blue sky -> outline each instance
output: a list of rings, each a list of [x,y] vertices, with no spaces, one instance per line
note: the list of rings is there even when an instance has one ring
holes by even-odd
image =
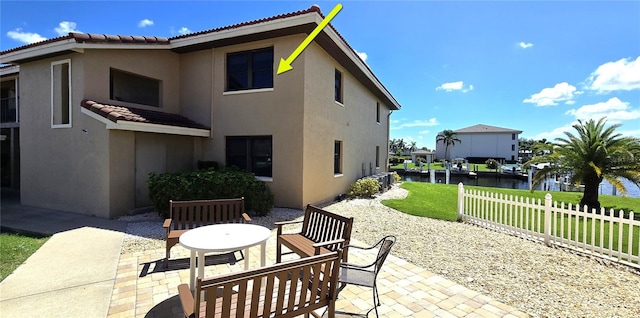
[[[623,124],[619,131],[625,135],[640,137],[640,1],[385,1],[262,1],[258,2],[186,1],[46,1],[40,2],[3,0],[0,4],[0,49],[4,50],[35,41],[59,36],[71,31],[102,34],[174,36],[305,9],[317,2],[325,15],[339,2],[344,6],[332,23],[356,51],[366,58],[366,62],[403,107],[392,114],[391,137],[416,142],[418,146],[434,147],[436,133],[446,129],[458,129],[479,124],[522,130],[522,137],[536,139],[561,137],[576,121],[607,116],[609,124]]]

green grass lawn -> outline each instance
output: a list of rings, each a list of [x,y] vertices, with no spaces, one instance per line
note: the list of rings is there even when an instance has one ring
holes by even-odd
[[[457,220],[457,185],[436,184],[417,182],[404,182],[401,187],[410,191],[405,199],[386,200],[381,203],[387,206],[412,215],[452,221]],[[587,232],[584,231],[584,219],[579,217],[577,231],[575,225],[576,219],[565,216],[563,223],[559,217],[553,223],[560,236],[560,226],[564,228],[564,237],[574,239],[577,233],[578,241],[582,241],[586,232],[587,243],[591,243],[591,237],[593,234],[597,246],[599,245],[601,232],[600,220],[596,220],[594,234],[591,232],[593,220],[587,220]],[[635,198],[600,195],[599,200],[602,206],[608,209],[612,208],[616,211],[623,210],[627,212],[634,211],[635,216],[640,214],[640,198]],[[476,189],[482,191],[523,197],[544,200],[545,191],[535,191],[480,187],[472,186],[465,186],[465,189]],[[554,201],[576,204],[580,201],[582,194],[573,192],[551,192]],[[605,222],[602,235],[605,247],[609,247],[609,222]],[[622,227],[623,235],[623,253],[628,250],[628,239],[629,231],[628,226]],[[620,226],[615,225],[613,229],[613,247],[617,250]],[[530,216],[528,229],[541,232],[536,226],[532,216]],[[640,228],[635,227],[633,235],[635,243],[640,234]],[[638,246],[634,246],[633,255],[639,255]],[[507,220],[496,219],[493,221],[506,223]],[[571,221],[571,232],[567,229]]]
[[[48,240],[48,238],[35,238],[14,234],[0,233],[0,281],[4,280],[11,273]]]

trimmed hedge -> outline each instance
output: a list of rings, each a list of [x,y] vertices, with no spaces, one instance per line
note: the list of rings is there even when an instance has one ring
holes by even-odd
[[[248,172],[230,168],[226,168],[218,170],[213,169],[182,172],[157,174],[151,172],[148,183],[150,198],[156,210],[166,219],[169,214],[169,200],[193,200],[224,199],[245,197],[245,210],[254,212],[260,216],[267,215],[273,207],[274,203],[273,195],[265,183],[255,178],[253,174]]]

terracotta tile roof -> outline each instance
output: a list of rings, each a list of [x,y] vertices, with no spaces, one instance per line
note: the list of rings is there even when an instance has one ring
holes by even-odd
[[[172,126],[201,129],[210,129],[207,127],[197,123],[181,115],[162,112],[129,107],[109,105],[102,104],[89,100],[83,100],[81,103],[81,107],[89,110],[115,123],[119,121],[124,121]]]
[[[168,44],[170,43],[169,39],[161,37],[137,36],[110,35],[102,34],[70,33],[73,37],[77,43],[120,43],[143,44]]]
[[[313,12],[317,12],[319,14],[324,18],[319,8],[316,4],[307,9],[265,18],[231,25],[212,29],[203,31],[196,32],[178,36],[172,37],[169,40],[186,38],[205,34],[218,32],[220,31],[232,29],[250,25],[253,25],[270,21],[292,17],[301,15]]]

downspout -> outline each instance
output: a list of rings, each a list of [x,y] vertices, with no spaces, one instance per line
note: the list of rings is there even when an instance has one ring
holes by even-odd
[[[390,116],[392,115],[393,111],[394,110],[390,110],[388,115],[387,116],[387,138],[386,136],[387,141],[387,145],[385,153],[386,161],[385,171],[388,172],[389,172],[389,152],[390,144],[389,146],[390,134]]]

